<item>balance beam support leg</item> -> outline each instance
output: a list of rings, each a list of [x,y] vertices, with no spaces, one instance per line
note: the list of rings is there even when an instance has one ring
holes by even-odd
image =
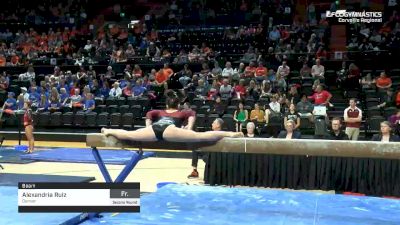
[[[142,148],[139,148],[139,152],[138,150],[137,154],[134,154],[127,164],[116,179],[115,182],[116,183],[120,183],[124,181],[137,164],[141,159],[143,154]]]
[[[107,183],[111,183],[113,182],[109,173],[106,167],[104,162],[101,157],[97,148],[96,147],[92,147],[92,153],[95,158],[101,172],[104,178]]]

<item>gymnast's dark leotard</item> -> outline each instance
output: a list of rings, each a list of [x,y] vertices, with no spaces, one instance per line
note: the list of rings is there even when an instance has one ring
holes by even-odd
[[[158,141],[163,140],[163,134],[166,128],[171,125],[175,125],[177,127],[181,127],[184,121],[186,121],[189,117],[193,116],[194,117],[195,116],[195,112],[191,110],[178,111],[171,113],[169,113],[164,110],[151,110],[153,111],[149,111],[146,115],[146,118],[156,122],[152,123],[152,128],[154,132],[157,139]]]

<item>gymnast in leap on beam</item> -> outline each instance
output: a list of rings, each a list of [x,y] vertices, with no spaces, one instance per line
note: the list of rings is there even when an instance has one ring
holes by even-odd
[[[166,102],[167,110],[153,110],[148,112],[146,116],[146,128],[139,129],[134,131],[129,131],[118,129],[107,129],[103,128],[101,132],[107,136],[112,136],[120,140],[137,141],[143,141],[147,142],[164,140],[171,142],[196,142],[217,141],[225,137],[244,137],[243,133],[239,132],[214,131],[200,132],[192,131],[195,120],[195,113],[192,111],[182,111],[178,110],[180,99],[174,91],[168,91],[166,94],[167,97]],[[188,124],[185,128],[180,128],[185,120],[188,120]]]

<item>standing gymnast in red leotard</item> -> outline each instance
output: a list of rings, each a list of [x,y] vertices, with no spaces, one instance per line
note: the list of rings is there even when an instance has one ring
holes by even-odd
[[[33,121],[32,116],[31,103],[32,102],[28,101],[24,103],[24,107],[25,111],[23,119],[24,123],[26,137],[28,141],[29,145],[28,150],[24,153],[28,153],[29,154],[33,152],[34,148],[34,141],[33,130],[34,132]]]
[[[146,128],[139,129],[134,131],[129,131],[117,129],[102,129],[102,133],[108,136],[113,136],[117,139],[135,141],[158,141],[163,140],[171,142],[196,142],[217,141],[225,137],[243,137],[243,133],[239,132],[213,131],[201,132],[197,132],[190,130],[193,128],[195,120],[195,113],[191,111],[182,111],[178,110],[179,104],[180,102],[178,97],[174,91],[169,91],[167,94],[166,104],[168,109],[164,110],[153,110],[147,113],[146,118]],[[180,128],[185,120],[188,120],[188,125],[184,128]]]

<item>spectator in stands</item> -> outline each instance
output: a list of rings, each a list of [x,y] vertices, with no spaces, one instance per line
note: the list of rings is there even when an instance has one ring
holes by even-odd
[[[341,119],[338,117],[334,117],[331,121],[331,128],[330,132],[327,133],[324,139],[333,140],[349,140],[349,139],[346,133],[342,130],[341,129]]]
[[[139,78],[143,77],[143,73],[139,65],[137,64],[135,64],[132,72],[133,77]]]
[[[192,164],[193,170],[189,176],[187,177],[190,178],[198,178],[199,176],[197,169],[198,161],[198,159],[200,155],[198,151],[192,151]],[[214,120],[212,124],[212,130],[215,131],[221,131],[223,126],[224,122],[221,118],[218,118]]]
[[[389,119],[388,119],[391,124],[391,127],[394,128],[395,131],[394,131],[396,135],[399,135],[400,133],[400,110],[398,110],[395,114],[390,116]]]
[[[250,80],[249,85],[247,88],[246,93],[247,98],[250,98],[256,101],[258,101],[259,98],[261,93],[260,88],[260,86],[256,84],[255,80],[251,79],[253,80]]]
[[[105,74],[105,78],[108,79],[110,79],[115,77],[115,72],[114,72],[112,67],[110,65],[109,67],[108,65],[107,70]]]
[[[399,136],[392,134],[392,130],[390,122],[386,121],[382,121],[380,125],[380,134],[374,134],[371,140],[373,141],[388,142],[400,142],[400,140]]]
[[[160,49],[156,46],[154,42],[150,42],[150,45],[147,47],[146,52],[146,56],[149,57],[153,58],[154,57],[160,57],[161,53]]]
[[[330,104],[330,100],[332,97],[332,93],[331,95],[328,91],[324,90],[322,85],[318,85],[316,89],[316,91],[313,95],[308,97],[308,99],[310,99],[314,100],[314,105],[318,105],[329,106]]]
[[[232,67],[231,62],[227,61],[229,62],[226,62],[225,67],[222,72],[222,77],[225,78],[232,79],[232,77],[234,73],[234,69]]]
[[[138,81],[137,79],[135,85],[132,90],[134,98],[135,97],[142,97],[145,93],[147,89],[145,87],[144,88],[142,83],[143,83],[142,79],[138,79]]]
[[[319,59],[326,60],[328,55],[326,50],[321,46],[320,46],[317,51],[316,54],[316,59]]]
[[[82,102],[82,96],[80,94],[80,89],[76,88],[74,91],[74,95],[70,97],[71,101],[71,104],[72,108],[79,109],[81,109],[83,105]]]
[[[220,118],[221,117],[224,115],[226,106],[224,105],[226,104],[222,103],[221,98],[220,96],[217,96],[215,100],[215,102],[212,109],[211,110],[212,113],[217,114],[218,114]]]
[[[245,108],[244,110],[244,105],[241,101],[238,106],[237,110],[235,110],[233,118],[236,123],[236,130],[237,132],[242,131],[243,127],[243,125],[245,125],[249,117],[248,112]]]
[[[219,94],[220,85],[219,84],[217,80],[213,80],[213,82],[210,88],[208,88],[207,99],[210,100],[215,100],[216,98]]]
[[[238,98],[239,99],[244,99],[246,96],[246,92],[245,81],[244,79],[240,79],[239,84],[235,86],[234,91],[234,97]]]
[[[374,89],[375,87],[375,85],[376,81],[371,77],[371,73],[368,73],[367,75],[360,80],[361,86],[362,84],[362,89]]]
[[[262,83],[261,88],[261,93],[260,97],[262,98],[263,97],[269,97],[273,95],[272,90],[273,92],[273,90],[269,81],[268,80],[264,80]]]
[[[385,91],[391,87],[392,85],[392,80],[388,77],[387,76],[385,72],[381,72],[380,77],[375,80],[378,91]]]
[[[301,78],[307,78],[311,77],[311,68],[309,68],[307,63],[303,63],[302,69],[301,67],[299,74],[300,73]]]
[[[282,61],[282,65],[278,67],[277,73],[275,74],[279,75],[285,79],[286,79],[286,78],[290,73],[290,68],[287,64],[287,62],[288,61],[284,60]]]
[[[281,38],[280,33],[280,32],[275,25],[273,28],[274,29],[270,31],[269,34],[269,40],[273,41],[271,42],[276,42]]]
[[[301,133],[299,131],[295,130],[295,122],[291,120],[289,120],[285,122],[285,130],[280,132],[278,136],[278,138],[283,139],[301,139]]]
[[[349,100],[349,107],[344,110],[344,121],[346,124],[346,133],[351,140],[358,140],[362,118],[362,110],[357,107],[356,106],[356,99],[353,98]]]
[[[289,109],[287,113],[285,114],[284,119],[284,123],[285,125],[288,120],[294,121],[295,125],[294,129],[298,129],[300,127],[301,123],[300,116],[298,112],[297,113],[295,104],[291,103],[289,107]]]
[[[198,82],[198,85],[196,89],[195,90],[195,95],[197,98],[206,99],[208,91],[208,87],[206,85],[204,80],[202,79],[201,78]]]
[[[264,67],[262,62],[260,62],[259,61],[258,66],[255,71],[255,76],[258,83],[261,83],[263,80],[267,79],[268,71],[269,70],[265,67]]]
[[[100,89],[99,94],[100,95],[96,97],[103,97],[101,98],[105,99],[109,97],[110,90],[108,82],[105,81]]]
[[[21,92],[20,94],[23,98],[24,102],[29,100],[29,93],[27,93],[27,89],[26,87],[22,87],[20,88]],[[22,106],[23,108],[23,105]]]
[[[222,71],[221,67],[220,67],[218,62],[216,60],[214,63],[214,67],[211,71],[211,75],[214,79],[215,78],[220,75],[222,75]]]
[[[391,89],[387,89],[386,92],[382,93],[380,99],[381,103],[376,107],[381,108],[382,108],[394,106],[395,102],[395,100],[393,95],[393,91]]]
[[[83,109],[83,111],[87,113],[93,111],[95,108],[95,102],[93,98],[93,94],[89,93],[88,93],[86,98],[84,102]]]
[[[395,96],[395,104],[397,108],[400,108],[400,90],[399,87]]]
[[[135,55],[135,51],[132,45],[133,44],[128,44],[128,46],[126,50],[125,49],[125,54],[127,58],[133,58]]]
[[[237,67],[234,71],[233,78],[234,80],[238,80],[240,78],[244,76],[245,72],[245,65],[244,63],[240,63],[238,69]]]
[[[265,114],[264,110],[260,109],[259,103],[255,103],[254,108],[251,112],[250,115],[250,121],[254,122],[257,126],[261,125],[265,123]]]
[[[254,123],[253,122],[249,122],[248,124],[247,122],[246,129],[247,133],[246,133],[245,137],[249,137],[252,138],[257,137],[255,133],[255,129],[256,127]]]
[[[70,97],[67,92],[65,88],[61,88],[60,91],[60,107],[64,107],[67,106],[67,102],[69,101]]]
[[[48,111],[50,103],[49,105],[49,102],[47,96],[43,93],[42,95],[41,93],[39,104],[37,110],[41,112],[43,112]]]
[[[131,97],[132,95],[132,87],[131,82],[127,82],[127,84],[122,90],[122,95],[125,97]]]
[[[17,98],[16,105],[17,103],[17,110],[23,110],[24,105],[25,101],[23,95],[20,94]]]
[[[115,97],[117,98],[121,96],[122,94],[122,88],[121,90],[119,82],[115,82],[113,85],[113,88],[110,90],[109,95],[111,97]]]
[[[265,113],[265,120],[267,125],[270,121],[270,118],[273,117],[279,117],[281,114],[281,106],[279,102],[278,101],[279,96],[280,95],[276,94],[270,97],[271,102],[268,104],[269,108],[266,108]]]
[[[320,60],[321,59],[316,59],[316,65],[313,65],[311,70],[311,74],[314,79],[324,79],[324,77],[325,69],[323,65],[321,65]]]
[[[8,115],[13,115],[15,110],[17,110],[17,102],[15,98],[15,93],[13,92],[9,92],[8,95],[8,97],[4,104],[4,111],[2,111]]]
[[[192,76],[192,72],[189,68],[189,65],[187,64],[185,64],[183,69],[180,71],[180,75],[181,75],[179,79],[179,81],[184,88],[190,81]]]
[[[276,81],[274,83],[276,88],[279,93],[283,93],[286,92],[287,88],[287,83],[285,79],[286,78],[279,74],[278,74],[276,78]]]
[[[52,112],[58,111],[60,108],[60,96],[58,92],[57,88],[53,87],[51,90],[51,93],[49,99],[49,111]]]
[[[27,72],[19,75],[19,80],[22,81],[34,81],[35,79],[35,75],[34,68],[31,66],[29,66]]]
[[[345,81],[345,86],[346,90],[358,90],[360,85],[359,83],[360,75],[360,71],[358,67],[353,63],[352,62],[349,66],[347,78]]]
[[[254,48],[250,46],[247,51],[243,56],[242,61],[245,63],[249,63],[253,61],[256,61],[257,60],[257,56],[254,51]]]
[[[313,107],[314,107],[313,105],[308,99],[306,95],[302,95],[301,101],[297,103],[296,107],[300,116],[304,118],[308,118],[311,119],[312,117]]]
[[[291,85],[289,90],[286,96],[286,100],[287,100],[286,104],[289,105],[291,103],[297,104],[300,100],[300,96],[297,90],[297,86],[295,85]]]

